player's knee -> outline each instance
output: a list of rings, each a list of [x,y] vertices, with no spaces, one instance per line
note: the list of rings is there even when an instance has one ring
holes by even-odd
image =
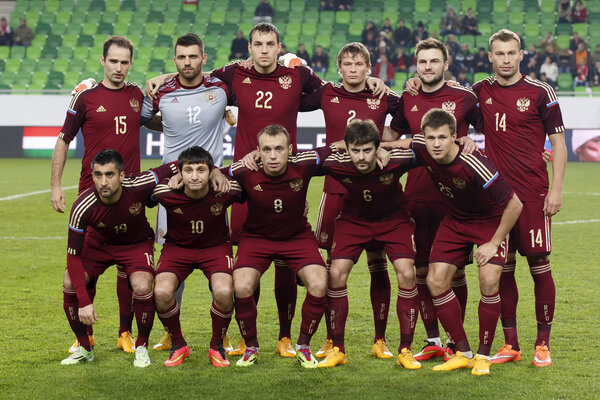
[[[226,285],[213,285],[213,291],[212,291],[215,303],[221,308],[224,306],[228,306],[232,304],[232,291],[230,286]]]
[[[73,288],[73,286],[69,275],[67,270],[65,268],[65,272],[63,280],[63,287],[67,289],[72,290]]]
[[[238,280],[234,280],[234,286],[235,296],[238,297],[243,298],[251,296],[254,294],[253,286],[251,282],[244,280],[236,279]]]
[[[147,277],[136,279],[132,279],[131,282],[132,290],[134,294],[139,296],[149,294],[152,290],[153,279],[151,275]]]
[[[322,278],[316,278],[310,279],[305,282],[309,293],[314,296],[319,297],[325,296],[327,288],[327,282],[326,278],[320,277]]]
[[[160,285],[156,285],[154,289],[154,295],[157,306],[161,306],[166,304],[170,304],[173,300],[174,298],[174,292],[168,288]]]
[[[430,272],[427,276],[426,280],[427,284],[428,287],[432,294],[438,294],[444,290],[446,285],[445,284],[444,280],[440,277],[435,275]]]
[[[480,275],[480,290],[482,294],[487,295],[491,295],[499,291],[499,279],[494,275]]]
[[[529,256],[527,257],[528,265],[531,266],[536,265],[536,264],[549,261],[549,256],[543,255],[545,256]]]

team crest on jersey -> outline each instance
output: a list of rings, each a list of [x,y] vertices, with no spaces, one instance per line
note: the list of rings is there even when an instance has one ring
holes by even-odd
[[[379,181],[385,185],[388,185],[392,183],[394,179],[394,174],[392,173],[387,173],[389,174],[380,175],[379,179],[381,180]]]
[[[352,180],[351,179],[347,177],[348,178],[344,178],[342,181],[342,182],[352,184]]]
[[[223,211],[223,204],[221,203],[216,203],[212,205],[211,204],[210,209],[211,213],[216,216],[220,215]]]
[[[328,234],[326,232],[322,232],[320,235],[320,240],[322,243],[326,243],[328,239]]]
[[[133,204],[129,207],[129,211],[132,215],[137,216],[141,212],[143,207],[142,206],[141,202],[138,202]]]
[[[456,103],[452,101],[447,101],[442,104],[442,109],[453,114],[454,114],[455,109],[456,107]]]
[[[467,183],[466,182],[464,179],[458,177],[454,177],[452,180],[455,186],[459,189],[463,189],[465,188]]]
[[[517,101],[517,107],[519,111],[523,112],[527,111],[530,105],[530,100],[531,99],[523,97],[525,98],[519,98]]]
[[[291,76],[287,75],[285,76],[279,77],[279,82],[280,86],[284,89],[288,89],[290,88],[292,84],[292,80]]]
[[[216,92],[212,91],[209,91],[204,94],[205,98],[209,103],[209,104],[213,104],[215,103],[217,99],[217,95]]]
[[[101,221],[95,226],[98,228],[103,228],[107,226],[102,222]]]
[[[130,99],[129,103],[132,108],[135,112],[139,112],[140,110],[140,105],[138,100],[136,99]]]
[[[301,190],[303,186],[303,179],[301,178],[297,178],[299,179],[295,179],[290,182],[290,186],[294,192],[295,190],[296,192]]]
[[[372,110],[375,110],[379,108],[381,101],[380,99],[366,99],[368,107]]]

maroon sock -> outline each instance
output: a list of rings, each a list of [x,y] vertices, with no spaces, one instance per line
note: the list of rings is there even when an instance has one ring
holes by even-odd
[[[96,292],[96,286],[94,283],[93,287],[86,287],[87,292],[91,302],[93,303],[95,298]],[[93,336],[94,332],[93,325],[86,325],[86,329],[87,333],[89,336]]]
[[[135,347],[143,346],[147,347],[150,333],[153,325],[155,310],[155,304],[153,291],[151,291],[146,294],[141,295],[133,294],[134,298],[134,310],[138,331],[138,335],[136,340]]]
[[[478,311],[479,323],[479,347],[477,353],[482,355],[489,356],[494,337],[497,324],[500,314],[501,306],[499,293],[497,292],[488,296],[482,294],[480,299]]]
[[[396,309],[400,327],[400,345],[398,349],[399,354],[403,348],[407,348],[409,351],[413,339],[416,322],[418,317],[419,299],[417,285],[410,289],[405,289],[398,287],[398,292]]]
[[[258,347],[257,332],[256,324],[257,316],[257,310],[253,295],[245,298],[237,297],[235,299],[235,317],[238,323],[241,334],[247,346],[251,346]]]
[[[462,351],[469,351],[470,349],[461,319],[461,312],[460,305],[452,289],[450,289],[445,292],[437,296],[432,297],[437,316],[448,336],[450,340],[455,343],[457,350]]]
[[[347,289],[346,285],[338,288],[329,288],[327,292],[327,304],[329,309],[329,313],[327,321],[330,326],[331,332],[331,338],[333,342],[333,346],[337,346],[341,352],[345,353],[344,338],[345,325],[349,309],[348,304]]]
[[[280,330],[278,339],[285,337],[291,338],[291,328],[292,322],[295,312],[297,293],[296,275],[293,270],[289,269],[282,260],[275,260],[275,296],[278,313]]]
[[[80,344],[82,346],[87,350],[90,351],[91,347],[85,325],[79,321],[78,310],[79,309],[76,293],[74,289],[68,289],[63,286],[63,307],[69,323],[72,330]]]
[[[371,274],[370,289],[370,296],[373,313],[375,332],[374,343],[379,339],[385,339],[389,311],[391,292],[391,288],[389,276],[387,268],[387,263],[385,259],[376,259],[368,262],[368,268]]]
[[[302,306],[302,318],[299,337],[297,343],[299,345],[309,345],[312,337],[318,328],[319,324],[324,312],[324,308],[327,301],[327,296],[317,297],[312,295],[307,291],[305,299]]]
[[[430,292],[427,286],[426,279],[427,274],[416,274],[416,282],[418,290],[419,302],[419,310],[428,338],[435,338],[440,336],[437,317]]]
[[[501,320],[506,344],[510,344],[514,350],[520,350],[517,331],[516,316],[518,297],[518,290],[515,277],[515,262],[504,264],[500,280],[500,289],[499,291],[501,299]]]
[[[166,330],[166,331],[170,333],[174,347],[179,348],[187,345],[182,333],[180,322],[180,308],[178,303],[176,300],[172,303],[174,304],[166,310],[161,312],[157,311],[158,318],[159,318]]]
[[[466,276],[464,275],[452,279],[451,284],[452,289],[461,307],[461,319],[464,324],[467,303],[468,297],[468,292]]]
[[[225,311],[217,307],[217,306],[213,300],[210,311],[212,323],[212,335],[210,343],[210,348],[216,348],[223,345],[223,338],[228,329],[229,324],[230,324],[233,312],[233,309],[229,311]]]
[[[530,271],[534,281],[535,304],[535,308],[537,323],[537,337],[535,345],[542,345],[543,341],[549,348],[549,340],[555,305],[555,286],[551,271],[550,261],[544,261],[530,264]]]
[[[117,268],[117,295],[119,307],[119,318],[120,322],[119,327],[119,337],[123,332],[132,331],[132,323],[134,315],[133,306],[133,294],[130,288],[127,273],[121,268]]]

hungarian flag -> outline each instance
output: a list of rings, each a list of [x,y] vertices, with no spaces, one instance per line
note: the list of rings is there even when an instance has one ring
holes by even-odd
[[[22,145],[24,157],[33,158],[51,158],[61,127],[24,127],[23,132],[23,138]],[[75,157],[76,142],[77,138],[70,142],[68,157]]]

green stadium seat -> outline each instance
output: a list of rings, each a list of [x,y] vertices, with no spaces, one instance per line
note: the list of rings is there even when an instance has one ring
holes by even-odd
[[[89,57],[89,48],[86,46],[76,46],[74,47],[73,56],[73,61],[78,60],[87,60]]]
[[[20,60],[24,59],[26,55],[26,50],[27,48],[23,46],[12,46],[10,53],[10,58]]]
[[[150,12],[147,17],[146,21],[149,22],[163,22],[164,17],[164,13],[163,12],[155,11],[150,11]]]
[[[144,24],[138,23],[132,23],[129,25],[128,34],[131,35],[142,35],[144,32]]]
[[[92,12],[98,12],[103,11],[106,9],[106,5],[105,0],[92,0],[89,6],[89,11]],[[80,2],[82,1],[78,1],[78,3]]]
[[[209,19],[210,23],[217,24],[221,25],[225,23],[225,11],[213,11],[210,15]]]
[[[127,35],[129,27],[129,23],[117,22],[113,25],[113,33],[116,35]]]
[[[182,6],[182,2],[178,1],[169,1],[167,4],[167,13],[169,14],[173,14],[178,15],[181,11]]]
[[[3,72],[5,69],[5,65],[6,61],[4,59],[0,59],[0,72]]]
[[[349,24],[350,22],[351,11],[337,11],[335,14],[335,21],[336,23],[345,24]]]
[[[37,66],[37,61],[35,60],[27,59],[23,59],[21,63],[20,71],[23,73],[28,74],[32,73],[36,70]]]
[[[40,17],[40,13],[37,11],[30,10],[25,13],[25,17],[27,21],[28,26],[32,27],[37,25],[39,21]]]
[[[596,96],[600,95],[600,86],[594,86],[590,89],[592,89],[592,95],[594,96]]]
[[[32,81],[31,79],[32,84],[36,84],[44,86],[47,83],[48,79],[48,73],[44,71],[35,71],[32,75]]]
[[[10,58],[6,60],[6,61],[4,69],[5,69],[5,73],[11,73],[20,71],[21,65],[21,60],[19,59],[14,58]]]
[[[47,11],[57,12],[60,8],[60,4],[59,0],[46,0],[44,8]]]
[[[41,54],[43,46],[36,46],[30,45],[32,46],[29,46],[26,53],[26,57],[27,59],[36,60],[40,58],[41,58]]]
[[[30,0],[29,5],[29,10],[38,11],[38,12],[44,10],[45,6],[45,1],[43,0]]]
[[[541,4],[540,8],[542,12],[554,12],[556,11],[556,7],[555,0],[541,0]]]
[[[303,27],[300,22],[291,22],[287,24],[286,29],[286,33],[289,35],[300,35],[300,33]]]
[[[78,83],[82,80],[80,71],[76,71],[70,70],[66,72],[65,73],[64,78],[64,82],[62,86],[63,89],[66,89],[73,88],[78,85]]]
[[[573,32],[577,32],[578,33],[580,37],[585,38],[588,36],[588,24],[586,23],[575,23],[571,25],[572,27]]]
[[[77,44],[79,46],[93,47],[94,43],[94,37],[91,35],[81,34],[78,39]]]
[[[471,8],[472,8],[475,14],[477,14],[477,10],[478,2],[477,0],[463,0],[462,3],[462,10],[463,14],[467,14],[468,9]]]
[[[176,24],[175,28],[175,32],[174,36],[180,36],[185,34],[191,31],[191,24],[187,22],[180,22]]]
[[[170,57],[171,47],[161,46],[157,44],[153,51],[152,58],[155,59],[167,60]]]
[[[145,76],[145,72],[133,71],[131,71],[128,75],[126,79],[127,81],[135,83],[142,86],[144,85],[146,81]]]
[[[163,22],[160,27],[160,35],[168,35],[173,36],[175,33],[175,23],[171,22]]]
[[[518,26],[522,27],[524,23],[524,13],[521,11],[512,11],[512,9],[509,15],[509,22],[511,26]],[[511,10],[512,8],[512,2],[511,4]]]
[[[571,74],[569,73],[559,73],[558,80],[557,78],[558,91],[572,91],[573,89],[573,79]]]
[[[113,24],[117,22],[118,20],[118,16],[117,12],[113,11],[105,11],[102,15],[101,21],[107,23]]]
[[[237,11],[228,11],[226,14],[225,23],[235,24],[239,24],[239,23],[241,19],[241,10],[239,11],[235,10]]]
[[[65,59],[59,58],[55,60],[53,68],[54,71],[63,72],[67,72],[69,69],[69,65],[70,59]]]
[[[121,8],[121,1],[119,0],[106,0],[106,12],[118,12]]]
[[[68,61],[73,58],[74,49],[71,47],[66,46],[62,45],[58,50],[57,59],[61,59],[67,61]]]
[[[149,60],[152,58],[153,48],[149,46],[142,45],[142,47],[140,47],[136,50],[136,54],[135,58],[140,59],[145,59]]]
[[[0,46],[0,60],[4,60],[8,58],[10,54],[11,47],[7,46]]]
[[[61,11],[65,11],[71,13],[72,13],[75,8],[75,0],[61,0],[59,1],[60,5],[60,9]]]
[[[135,11],[136,9],[136,4],[135,0],[124,0],[121,2],[120,9],[122,11]]]
[[[8,89],[16,79],[17,75],[17,72],[4,72],[4,73],[0,75],[0,85],[9,85]]]
[[[207,24],[206,21],[202,21],[200,20],[193,23],[190,32],[196,33],[198,35],[204,40],[205,38],[204,37],[206,33],[207,28]]]
[[[508,1],[506,0],[494,0],[493,3],[493,8],[494,16],[498,13],[507,13],[508,11]]]
[[[122,10],[117,13],[117,21],[120,23],[124,23],[128,24],[132,22],[133,18],[133,12],[129,10]]]
[[[328,51],[330,49],[331,45],[331,35],[323,35],[319,34],[316,38],[315,43],[316,45],[320,45],[322,46],[324,50]]]
[[[239,28],[238,24],[232,23],[227,23],[227,22],[223,25],[222,34],[226,39],[235,37]]]
[[[112,23],[102,22],[98,25],[97,34],[108,35],[112,35],[113,33],[113,25]]]
[[[319,22],[323,24],[328,24],[333,25],[335,19],[335,15],[333,11],[324,11],[320,12],[320,18]]]
[[[81,59],[71,59],[70,62],[69,71],[81,73],[85,70],[85,60]]]
[[[51,27],[51,34],[54,35],[62,36],[68,32],[71,32],[70,27],[69,25],[65,24],[58,23],[54,23]]]
[[[570,44],[570,36],[568,35],[559,35],[556,40],[559,48],[568,48]]]
[[[90,12],[86,13],[86,22],[98,23],[101,21],[102,17],[102,13],[96,12]]]
[[[574,88],[575,93],[575,97],[590,97],[590,93],[588,93],[588,88],[583,86],[578,86]]]
[[[144,30],[144,34],[149,35],[157,36],[159,34],[160,28],[160,24],[156,22],[146,22]]]
[[[84,35],[95,35],[98,31],[98,23],[94,22],[85,22],[82,27],[81,33]]]
[[[485,79],[489,76],[491,76],[487,73],[483,72],[478,72],[474,73],[474,82],[478,82],[484,79]]]
[[[540,35],[540,25],[537,23],[528,23],[525,25],[525,29],[524,34],[527,39],[530,43],[536,43],[537,45]]]
[[[50,24],[42,22],[38,23],[35,29],[35,33],[38,35],[46,35],[51,33],[51,28]]]
[[[42,51],[41,57],[43,58],[52,59],[56,59],[58,54],[58,52],[57,48],[53,47],[45,47]]]
[[[39,22],[45,23],[52,24],[55,22],[56,18],[56,13],[54,12],[45,11],[40,13],[40,17]]]
[[[151,7],[153,11],[158,11],[163,12],[166,10],[167,6],[167,1],[165,0],[153,0],[152,3],[152,7]]]
[[[28,90],[29,86],[28,84],[22,84],[16,83],[12,85],[11,89],[11,93],[14,94],[26,94],[28,93],[24,93]]]
[[[540,9],[539,5],[538,0],[525,0],[524,5],[524,10],[527,12],[532,12],[539,13]]]
[[[195,13],[191,12],[181,12],[179,16],[179,22],[186,22],[191,23],[195,22]]]
[[[555,35],[557,36],[566,35],[570,36],[572,33],[572,28],[571,24],[565,23],[560,23],[556,25]]]

